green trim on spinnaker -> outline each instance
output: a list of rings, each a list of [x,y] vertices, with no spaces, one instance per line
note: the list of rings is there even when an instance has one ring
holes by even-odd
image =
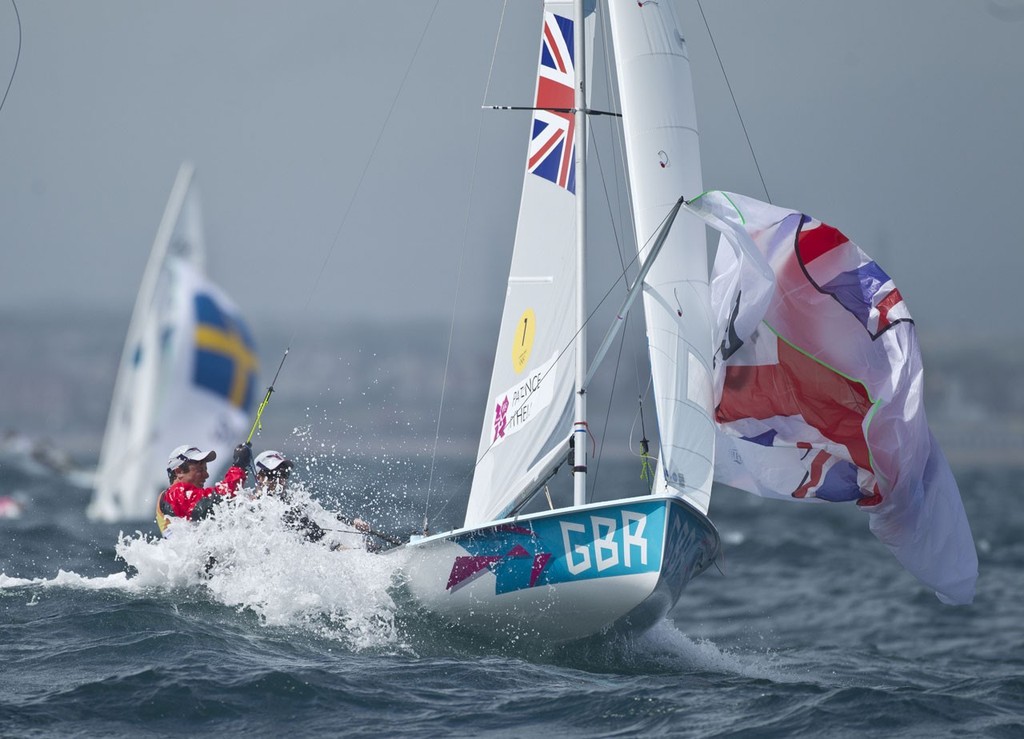
[[[710,193],[720,193],[732,206],[739,217],[741,224],[746,225],[746,220],[742,212],[725,191],[716,190],[709,190],[702,193],[689,201],[684,201],[688,205],[694,203]]]

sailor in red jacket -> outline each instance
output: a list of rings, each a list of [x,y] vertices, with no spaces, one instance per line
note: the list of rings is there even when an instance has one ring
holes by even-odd
[[[246,479],[246,469],[252,462],[251,444],[239,444],[234,451],[233,466],[229,467],[222,481],[209,488],[201,487],[209,477],[207,463],[216,459],[216,452],[203,450],[185,445],[177,448],[170,455],[167,466],[167,470],[170,486],[158,498],[156,517],[159,528],[162,534],[169,523],[170,516],[197,520],[209,514],[214,505],[226,497],[234,497],[235,491]]]

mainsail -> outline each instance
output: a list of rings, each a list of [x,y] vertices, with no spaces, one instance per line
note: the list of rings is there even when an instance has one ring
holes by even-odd
[[[704,512],[708,511],[715,453],[711,387],[712,343],[705,228],[701,220],[682,212],[644,282],[644,306],[660,439],[655,492],[679,494]],[[666,216],[680,196],[693,197],[702,191],[698,129],[689,60],[672,3],[608,2],[608,8],[616,62],[637,247],[642,259]]]
[[[218,463],[210,466],[212,477],[230,460],[230,448],[244,436],[253,400],[257,362],[250,333],[232,301],[203,275],[205,255],[200,207],[191,164],[180,168],[143,277],[121,358],[88,515],[101,521],[140,520],[152,517],[157,493],[167,485],[166,456],[172,448],[186,443],[218,451]]]
[[[571,344],[576,331],[574,312],[576,292],[574,147],[581,144],[576,138],[572,112],[575,79],[572,2],[546,2],[534,111],[514,249],[481,437],[465,523],[468,527],[501,517],[556,458],[562,461],[571,419],[575,353]],[[589,38],[593,38],[594,26],[591,14],[584,23]]]

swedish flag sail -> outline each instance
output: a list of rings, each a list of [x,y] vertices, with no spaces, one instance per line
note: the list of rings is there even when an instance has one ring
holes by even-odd
[[[252,337],[234,302],[204,275],[205,249],[198,193],[193,183],[194,168],[187,163],[180,168],[143,277],[121,359],[96,476],[94,495],[88,510],[89,517],[105,521],[142,520],[151,517],[156,494],[167,485],[164,462],[168,451],[184,442],[217,451],[221,464],[230,459],[230,449],[245,436],[255,395],[258,362]]]

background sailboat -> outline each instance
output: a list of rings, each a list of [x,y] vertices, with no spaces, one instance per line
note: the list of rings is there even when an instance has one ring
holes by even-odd
[[[179,170],[144,273],[122,353],[95,480],[95,491],[87,513],[91,518],[108,521],[150,519],[154,514],[156,494],[167,485],[166,458],[172,448],[186,443],[218,451],[218,460],[211,465],[211,477],[217,476],[230,461],[230,449],[245,437],[253,403],[258,363],[251,335],[234,302],[204,275],[205,251],[199,196],[193,181],[194,167],[186,162]]]

